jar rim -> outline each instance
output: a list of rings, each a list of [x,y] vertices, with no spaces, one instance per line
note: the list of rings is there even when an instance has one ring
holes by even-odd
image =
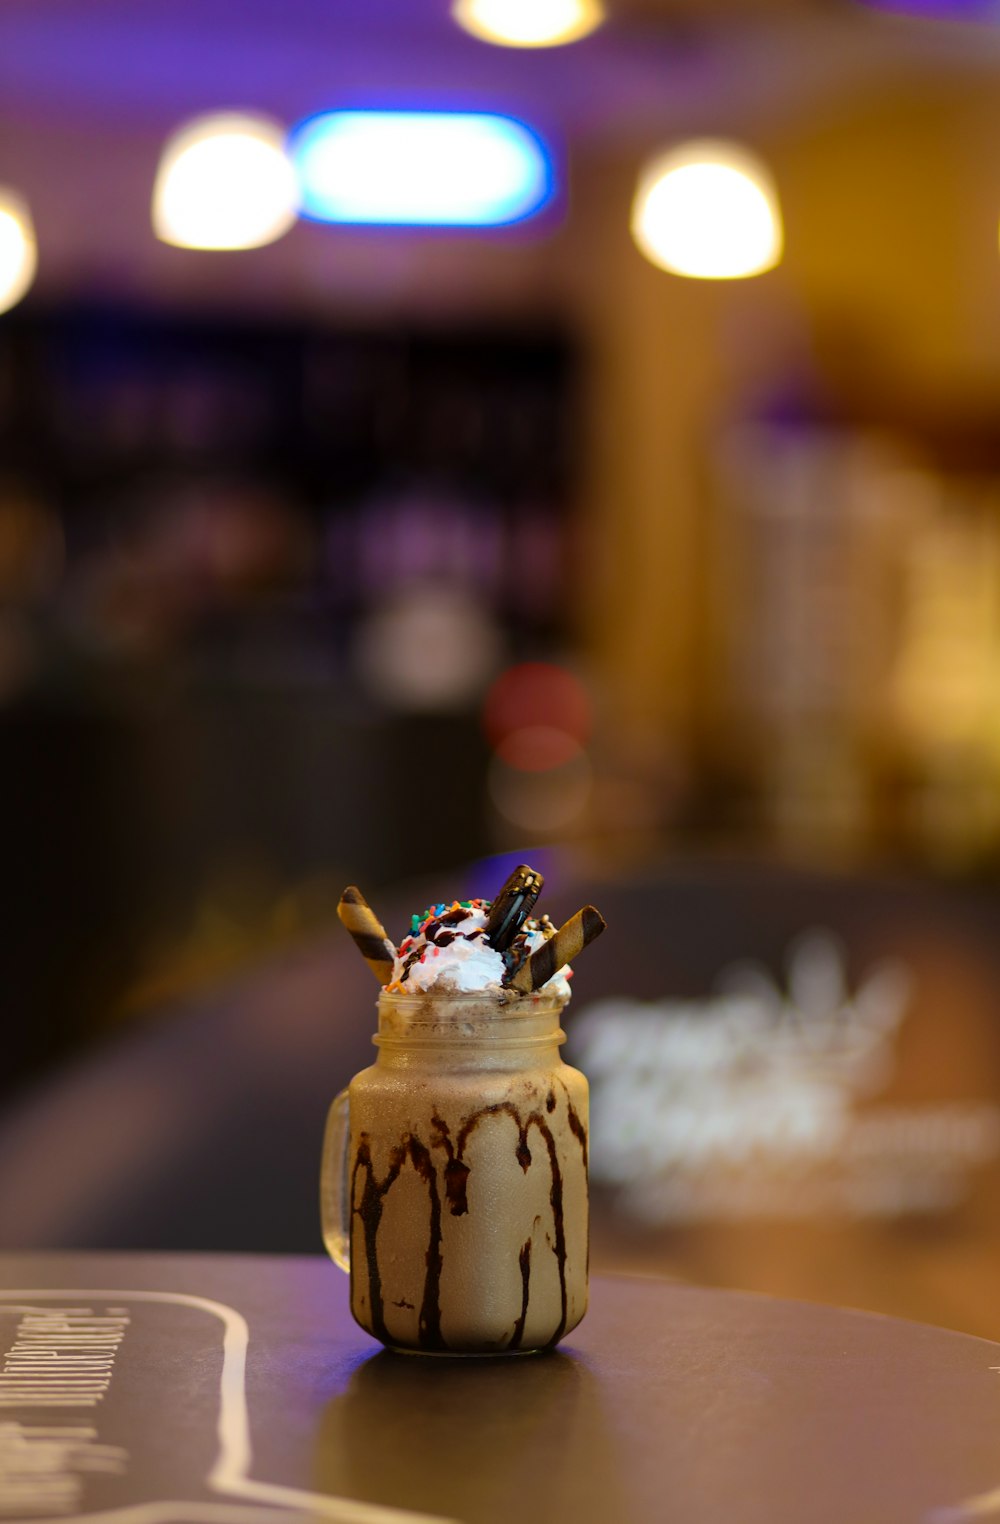
[[[378,1031],[373,1040],[379,1048],[461,1046],[477,1040],[488,1042],[490,1048],[540,1046],[564,1041],[560,1020],[567,1001],[555,994],[484,991],[443,991],[404,995],[383,991],[378,1002]]]
[[[413,994],[390,991],[383,987],[377,999],[377,1009],[382,1010],[383,1004],[404,1014],[420,1009],[450,1011],[460,1007],[472,1010],[480,1017],[495,1014],[506,1021],[516,1017],[530,1017],[552,1010],[562,1011],[568,1003],[569,997],[564,997],[554,992],[546,993],[544,989],[526,994],[510,989],[466,992],[448,989],[421,991]]]

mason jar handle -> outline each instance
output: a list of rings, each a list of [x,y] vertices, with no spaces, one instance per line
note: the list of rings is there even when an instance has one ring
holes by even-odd
[[[324,1244],[331,1258],[345,1273],[350,1270],[351,1207],[348,1174],[349,1113],[348,1090],[344,1088],[335,1099],[329,1108],[322,1150],[320,1195],[321,1199],[321,1219]]]

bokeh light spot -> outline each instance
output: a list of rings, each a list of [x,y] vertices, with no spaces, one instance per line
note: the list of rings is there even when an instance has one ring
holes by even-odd
[[[631,229],[639,250],[657,266],[677,275],[705,279],[745,278],[765,272],[780,262],[783,244],[782,223],[776,190],[765,166],[740,145],[719,141],[688,143],[656,159],[642,172],[633,203]]]
[[[491,745],[495,747],[516,732],[537,728],[561,732],[581,746],[588,740],[592,729],[592,708],[589,696],[582,682],[568,669],[546,662],[525,662],[509,668],[500,675],[488,690],[483,706],[482,719],[484,731]]]
[[[267,118],[235,113],[220,113],[196,119],[175,133],[164,148],[154,187],[152,217],[154,231],[160,240],[179,247],[221,250],[247,249],[268,244],[283,236],[295,222],[298,210],[298,190],[294,170],[285,152],[283,127]]]
[[[496,45],[525,48],[557,46],[574,42],[592,33],[604,21],[604,10],[600,0],[453,0],[452,15],[462,28],[479,39]]]
[[[0,313],[7,311],[20,301],[32,284],[37,269],[37,251],[33,223],[26,201],[13,190],[0,186]]]
[[[497,743],[496,752],[506,765],[516,770],[531,772],[547,771],[566,764],[578,755],[581,749],[575,738],[564,730],[550,726],[529,726],[510,732]]]
[[[578,750],[571,760],[561,766],[542,772],[527,772],[510,767],[498,753],[491,760],[488,777],[488,791],[494,807],[503,819],[521,830],[545,839],[556,836],[577,824],[583,815],[591,796],[593,781],[592,766],[584,753]]]
[[[404,711],[447,712],[473,702],[501,657],[501,637],[493,619],[463,590],[428,582],[390,597],[368,614],[357,630],[354,655],[358,673],[368,691],[389,707]]]

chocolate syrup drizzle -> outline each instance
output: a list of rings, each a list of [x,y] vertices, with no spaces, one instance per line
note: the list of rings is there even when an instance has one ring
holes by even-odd
[[[428,1186],[430,1205],[430,1224],[429,1243],[425,1257],[427,1272],[418,1323],[420,1345],[425,1349],[445,1350],[440,1328],[441,1224],[441,1204],[436,1175],[430,1152],[420,1140],[409,1134],[391,1151],[389,1171],[381,1182],[375,1179],[369,1135],[363,1132],[359,1139],[351,1183],[351,1201],[356,1201],[356,1183],[359,1172],[365,1171],[365,1181],[360,1203],[354,1207],[363,1224],[369,1284],[370,1314],[373,1334],[384,1342],[392,1342],[385,1323],[383,1294],[377,1256],[377,1237],[387,1193],[398,1177],[409,1154],[417,1172]]]
[[[430,1214],[425,1283],[418,1323],[418,1339],[421,1349],[440,1352],[448,1349],[441,1331],[440,1285],[442,1269],[442,1199],[430,1149],[411,1133],[391,1150],[388,1170],[381,1182],[375,1176],[369,1135],[363,1132],[359,1137],[351,1181],[352,1210],[361,1220],[364,1236],[372,1333],[384,1342],[393,1342],[386,1325],[376,1242],[386,1197],[409,1157],[422,1180],[428,1185]],[[563,1181],[555,1139],[540,1111],[533,1111],[525,1120],[513,1102],[500,1102],[482,1108],[466,1117],[454,1141],[448,1124],[436,1112],[432,1119],[432,1145],[445,1151],[444,1194],[451,1216],[468,1214],[467,1186],[471,1169],[463,1157],[470,1138],[484,1117],[509,1114],[519,1131],[514,1155],[525,1174],[533,1161],[527,1134],[536,1127],[548,1153],[551,1175],[550,1199],[554,1229],[553,1251],[557,1261],[560,1289],[560,1320],[547,1345],[555,1345],[564,1333],[568,1316]],[[522,1284],[522,1307],[507,1348],[518,1349],[523,1337],[529,1304],[532,1241],[529,1237],[518,1253]],[[566,1097],[570,1129],[581,1145],[585,1167],[587,1156],[586,1132],[561,1081]],[[546,1097],[546,1110],[551,1114],[556,1104],[553,1090]],[[359,1174],[365,1177],[359,1201],[357,1185]]]
[[[569,1125],[581,1148],[583,1164],[586,1172],[588,1165],[588,1141],[586,1129],[571,1101],[568,1089],[560,1078],[559,1083],[565,1094],[566,1099]]]
[[[519,1263],[522,1285],[522,1300],[521,1311],[514,1328],[508,1348],[513,1349],[520,1349],[526,1322],[530,1293],[530,1269],[532,1241],[529,1237],[523,1245],[519,1254]]]

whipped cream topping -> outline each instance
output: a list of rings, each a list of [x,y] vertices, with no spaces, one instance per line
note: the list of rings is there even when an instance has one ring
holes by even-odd
[[[496,950],[486,941],[485,926],[491,901],[477,899],[431,906],[422,917],[413,916],[410,934],[400,943],[391,978],[386,987],[390,993],[421,993],[436,989],[463,993],[484,992],[501,993],[505,979],[553,932],[549,920],[529,918],[504,955]],[[543,988],[546,994],[569,999],[571,969],[564,965]]]

